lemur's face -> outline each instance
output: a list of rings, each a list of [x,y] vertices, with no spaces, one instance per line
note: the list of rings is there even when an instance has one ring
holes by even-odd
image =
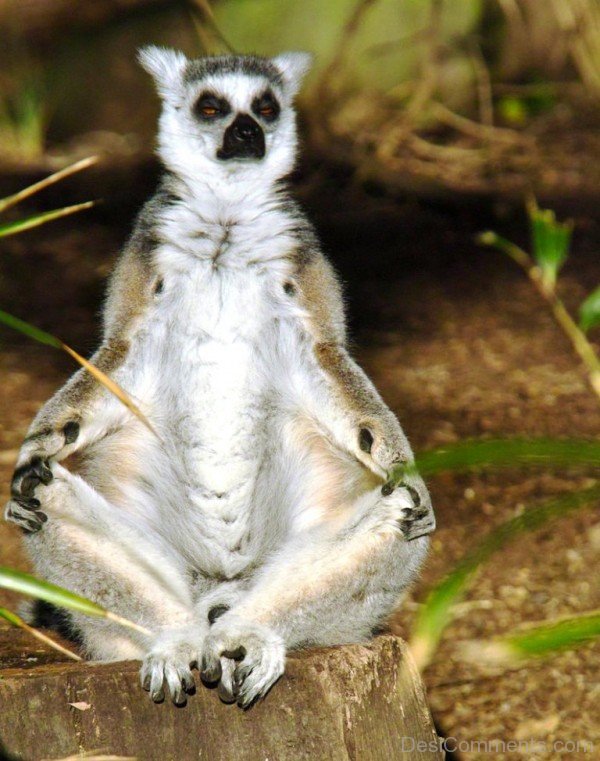
[[[273,86],[261,78],[252,78],[242,75],[228,75],[210,83],[210,79],[201,83],[200,92],[192,107],[194,116],[198,123],[198,127],[219,161],[254,160],[262,160],[265,156],[268,139],[271,143],[277,130],[281,111],[281,105]]]
[[[248,56],[226,56],[188,61],[181,53],[148,47],[141,54],[142,63],[154,76],[164,103],[160,133],[160,152],[165,160],[178,168],[208,166],[207,162],[225,166],[235,172],[238,166],[259,165],[282,175],[289,171],[293,163],[296,145],[295,119],[292,102],[301,80],[310,63],[310,57],[302,53],[290,53],[271,59]]]

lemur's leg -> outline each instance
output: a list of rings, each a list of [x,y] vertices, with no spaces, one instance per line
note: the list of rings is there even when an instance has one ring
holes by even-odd
[[[48,484],[52,478],[51,462],[59,461],[101,437],[108,431],[117,427],[131,415],[124,406],[110,394],[86,371],[81,368],[42,408],[33,421],[20,451],[11,485],[11,499],[6,508],[5,518],[17,524],[27,532],[39,531],[47,517],[33,493],[39,484]],[[128,348],[127,343],[114,341],[98,349],[91,361],[103,371],[110,374],[122,363]]]
[[[203,672],[205,680],[216,681],[221,676],[222,656],[240,660],[233,668],[232,691],[239,705],[246,706],[265,693],[283,672],[286,649],[309,645],[327,645],[363,641],[372,635],[377,625],[392,612],[400,597],[415,576],[427,552],[428,538],[423,536],[408,542],[403,535],[401,526],[414,510],[412,499],[407,489],[398,489],[386,496],[377,487],[357,498],[346,521],[335,530],[330,522],[300,533],[288,540],[260,571],[251,588],[241,601],[216,621],[205,641],[203,659]]]
[[[151,637],[105,620],[70,612],[74,628],[81,633],[87,656],[96,660],[144,659],[141,674],[144,687],[149,689],[154,700],[162,700],[166,686],[177,704],[185,701],[185,692],[192,689],[194,682],[190,669],[198,657],[198,650],[208,627],[194,619],[191,585],[181,558],[169,549],[149,525],[140,526],[123,510],[116,508],[81,478],[54,463],[52,482],[38,485],[34,495],[50,518],[44,530],[24,537],[27,548],[38,575],[91,599],[114,613],[129,619],[153,632]]]

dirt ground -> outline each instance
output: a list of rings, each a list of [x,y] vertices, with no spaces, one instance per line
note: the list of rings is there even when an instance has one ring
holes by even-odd
[[[500,255],[474,246],[473,234],[490,224],[507,236],[523,235],[518,220],[493,216],[489,208],[432,207],[357,196],[317,198],[309,186],[304,195],[314,211],[328,251],[346,282],[354,352],[397,414],[417,451],[470,437],[512,434],[597,437],[600,425],[598,402],[587,388],[585,376],[563,337],[519,270]],[[600,525],[597,508],[579,512],[514,543],[490,561],[477,578],[425,676],[432,710],[441,729],[461,744],[460,758],[538,759],[593,758],[600,754],[600,648],[596,644],[515,670],[485,673],[457,660],[455,642],[503,633],[522,623],[600,608]],[[3,308],[53,332],[84,354],[93,348],[98,334],[97,312],[105,276],[124,236],[125,220],[115,225],[98,216],[63,223],[4,242],[1,262],[0,299]],[[417,603],[435,580],[494,526],[547,497],[590,483],[596,472],[490,471],[477,474],[436,476],[430,482],[439,525],[423,577],[391,623],[394,632],[407,636]],[[0,483],[3,502],[18,449],[34,412],[73,369],[70,359],[2,330],[0,357]],[[566,269],[562,287],[566,302],[573,307],[600,281],[600,224],[590,219],[578,219],[573,259]],[[0,525],[0,563],[27,568],[15,529]],[[483,743],[521,740],[521,751],[510,752]]]

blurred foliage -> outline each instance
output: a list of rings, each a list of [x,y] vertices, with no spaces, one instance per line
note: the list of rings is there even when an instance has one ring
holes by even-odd
[[[579,308],[579,323],[582,330],[587,333],[591,329],[600,325],[600,285],[581,304]]]
[[[46,94],[43,82],[34,75],[35,69],[30,69],[18,75],[13,75],[10,86],[6,90],[0,87],[0,155],[12,161],[26,162],[38,160],[44,154],[47,125],[47,109]],[[3,78],[6,80],[6,71]]]
[[[350,36],[345,24],[358,4],[356,0],[334,0],[324,3],[319,0],[305,0],[301,4],[294,0],[222,0],[214,5],[216,22],[236,50],[274,54],[286,49],[308,50],[315,55],[314,83],[333,58],[339,45],[345,46],[345,60],[342,75],[342,87],[350,90],[385,91],[417,75],[421,65],[430,21],[430,3],[422,0],[377,0],[367,8],[355,33]],[[452,50],[445,61],[444,86],[449,97],[454,101],[471,77],[471,67],[464,53],[454,44],[476,29],[481,16],[482,0],[464,0],[459,3],[441,4],[440,29],[440,42]]]
[[[527,205],[529,218],[533,252],[532,256],[515,244],[505,239],[492,231],[487,231],[479,235],[478,239],[481,244],[494,247],[507,255],[523,269],[540,295],[548,304],[556,321],[570,341],[573,348],[585,365],[592,389],[600,398],[600,359],[593,344],[587,339],[586,332],[600,323],[600,288],[595,290],[580,306],[580,325],[576,323],[557,292],[556,283],[558,272],[568,257],[572,230],[572,222],[560,223],[557,219],[553,211],[540,209],[532,198]]]
[[[425,601],[418,614],[411,638],[411,647],[416,661],[421,669],[429,663],[446,627],[453,617],[453,606],[461,599],[480,567],[509,543],[525,533],[536,530],[579,509],[597,505],[600,500],[600,484],[586,489],[577,491],[548,501],[540,505],[527,509],[521,514],[497,527],[477,546],[468,552],[462,560],[429,592]],[[561,451],[561,442],[556,442],[557,456]],[[552,442],[544,442],[548,452],[551,448]],[[462,451],[468,450],[468,446],[460,445]],[[531,441],[533,448],[536,442]]]

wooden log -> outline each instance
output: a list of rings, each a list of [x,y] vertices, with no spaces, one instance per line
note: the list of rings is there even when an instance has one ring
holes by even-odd
[[[48,663],[28,668],[0,668],[0,757],[33,760],[65,758],[83,752],[130,757],[151,761],[205,759],[209,761],[350,761],[416,761],[442,758],[420,678],[403,641],[393,636],[381,636],[369,644],[319,649],[289,655],[286,673],[263,701],[246,711],[221,703],[215,692],[200,686],[183,709],[166,702],[156,706],[140,688],[137,663],[86,664]]]

